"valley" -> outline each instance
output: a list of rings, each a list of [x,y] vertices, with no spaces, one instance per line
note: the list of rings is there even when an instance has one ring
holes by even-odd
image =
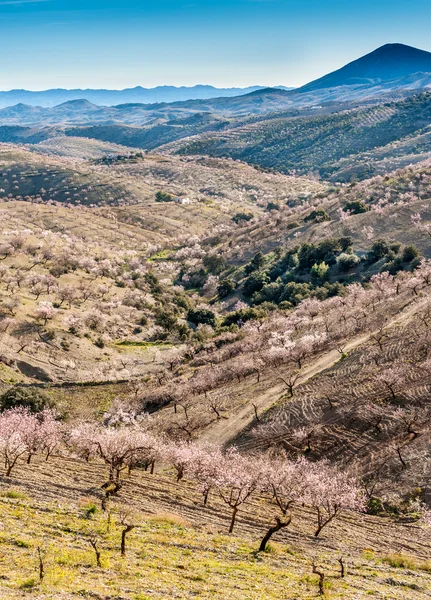
[[[431,53],[391,43],[301,88],[215,89],[209,87],[111,91],[101,90],[59,90],[19,93],[23,103],[0,108],[0,455],[5,466],[0,476],[0,598],[139,600],[198,597],[239,600],[287,598],[426,598],[430,596],[431,393]]]

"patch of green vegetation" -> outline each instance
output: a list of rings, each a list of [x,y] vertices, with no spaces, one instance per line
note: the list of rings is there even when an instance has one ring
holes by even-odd
[[[407,555],[401,554],[390,554],[385,556],[381,559],[383,563],[387,564],[394,568],[405,569],[416,571],[422,571],[431,572],[431,561],[420,561],[413,557]]]
[[[172,252],[172,250],[168,249],[162,249],[147,259],[149,262],[154,261],[162,260],[166,260],[171,256]]]
[[[314,210],[308,215],[304,218],[304,222],[313,222],[317,223],[326,221],[330,221],[331,219],[325,210],[321,209],[318,209]]]
[[[0,397],[0,411],[18,407],[24,407],[33,412],[39,412],[45,408],[52,407],[53,405],[51,399],[39,389],[27,387],[16,386],[3,393]]]
[[[123,340],[115,343],[117,346],[134,347],[141,347],[145,348],[158,347],[171,347],[172,343],[160,340],[154,341],[141,341],[127,340]]]
[[[27,500],[28,496],[24,493],[17,489],[10,488],[10,489],[0,491],[0,496],[4,498],[14,499],[18,499]]]
[[[160,203],[161,202],[173,202],[174,198],[171,194],[163,191],[158,191],[155,196],[155,201]]]
[[[412,270],[420,260],[418,250],[413,246],[406,246],[401,253],[401,244],[378,239],[373,243],[369,252],[365,255],[360,256],[354,252],[352,239],[348,236],[338,238],[328,238],[318,243],[303,243],[284,252],[279,249],[266,257],[260,252],[245,266],[244,271],[248,276],[242,282],[241,289],[244,296],[252,305],[262,305],[269,309],[270,305],[288,308],[298,305],[304,299],[312,297],[322,300],[335,295],[342,295],[344,287],[354,282],[366,283],[374,273],[386,271],[393,275],[402,270]]]

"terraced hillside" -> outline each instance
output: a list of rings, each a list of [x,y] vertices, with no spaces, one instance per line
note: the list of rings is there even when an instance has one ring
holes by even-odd
[[[315,171],[324,177],[337,179],[335,166],[341,159],[363,153],[415,134],[422,134],[422,129],[430,125],[430,95],[426,93],[395,103],[382,104],[374,107],[342,111],[333,115],[299,118],[290,118],[281,113],[237,127],[231,128],[221,134],[203,134],[182,142],[177,142],[167,146],[166,151],[182,154],[207,154],[213,156],[237,158],[267,168],[273,168],[283,172],[296,171],[302,173]]]
[[[366,252],[374,240],[382,238],[407,244],[414,243],[426,257],[430,256],[429,236],[426,225],[430,218],[430,201],[431,191],[429,182],[430,164],[429,159],[393,172],[384,176],[380,175],[354,184],[337,186],[298,201],[274,202],[275,207],[256,220],[243,223],[233,245],[227,236],[220,235],[220,249],[230,264],[240,266],[248,262],[259,250],[266,254],[281,248],[292,248],[303,242],[315,243],[331,237],[336,238],[343,236],[351,237],[358,252],[362,254]],[[415,226],[415,217],[418,213],[423,221],[424,227]],[[361,202],[358,206],[350,203]]]
[[[73,154],[75,158],[45,155],[46,149],[37,145],[24,148],[3,144],[0,155],[3,229],[0,236],[2,268],[1,300],[4,323],[1,343],[3,383],[47,381],[60,382],[114,380],[154,374],[164,363],[164,357],[195,333],[186,321],[187,311],[201,301],[202,296],[175,285],[177,263],[171,259],[175,252],[195,252],[202,258],[202,252],[194,248],[201,238],[220,232],[234,231],[240,227],[233,218],[239,211],[248,211],[257,216],[263,213],[266,198],[282,195],[289,198],[323,189],[321,184],[307,179],[262,173],[246,165],[222,160],[197,160],[142,155],[130,150],[123,154],[111,154],[112,146],[82,139],[56,138],[55,147],[58,154]],[[156,202],[156,192],[189,198],[190,203]],[[96,159],[82,159],[89,153],[96,153]]]
[[[0,536],[5,569],[0,582],[1,597],[122,598],[217,597],[221,586],[232,599],[337,597],[426,598],[429,593],[429,536],[426,526],[430,493],[430,306],[431,275],[429,233],[430,161],[355,184],[330,186],[310,178],[263,171],[242,162],[219,158],[145,154],[79,138],[55,137],[51,145],[2,146],[1,164],[5,190],[1,205],[0,264],[0,402],[23,398],[46,403],[44,411],[34,414],[18,406],[0,413],[0,452],[7,468],[0,482],[0,520],[7,524]],[[307,486],[300,496],[277,477],[299,464]],[[257,551],[268,531],[273,535],[265,551]]]
[[[250,107],[246,102],[248,96],[239,97],[237,106],[232,98],[219,99],[220,106],[213,100],[214,106],[206,105],[204,101],[177,103],[163,106],[126,105],[108,109],[118,113],[115,118],[107,117],[98,124],[90,114],[84,118],[82,106],[72,103],[71,126],[62,115],[66,108],[62,106],[47,119],[31,110],[32,120],[30,126],[10,125],[14,120],[7,117],[5,126],[0,126],[0,140],[5,142],[28,143],[43,143],[59,147],[62,136],[97,140],[101,143],[119,146],[191,155],[209,155],[215,157],[230,157],[282,172],[315,173],[326,179],[342,182],[367,178],[377,173],[390,171],[430,156],[427,128],[430,124],[429,93],[407,92],[386,97],[371,97],[358,100],[338,98],[298,106],[278,104],[280,98],[290,99],[296,97],[294,92],[263,90],[250,95]],[[69,156],[77,156],[78,148],[69,149]],[[257,115],[252,110],[253,105],[259,109]],[[227,106],[236,107],[232,113]]]
[[[169,474],[148,475],[137,472],[127,479],[120,496],[114,502],[108,517],[98,509],[97,486],[104,476],[101,465],[79,463],[69,459],[53,458],[46,465],[37,459],[31,469],[20,464],[13,479],[0,485],[0,515],[8,527],[1,537],[4,568],[0,590],[5,599],[37,594],[38,598],[62,597],[67,600],[88,596],[100,600],[108,595],[130,599],[143,598],[191,597],[208,598],[218,597],[222,586],[227,597],[237,600],[253,597],[314,599],[318,592],[318,576],[312,573],[313,559],[326,576],[325,593],[331,598],[414,598],[420,600],[428,597],[430,587],[429,562],[429,541],[425,531],[415,525],[393,523],[389,520],[365,515],[355,520],[349,515],[336,522],[322,539],[314,541],[309,534],[313,516],[307,509],[297,508],[293,525],[273,542],[271,551],[258,556],[255,552],[256,542],[266,528],[269,507],[255,501],[245,508],[235,535],[226,535],[227,520],[223,504],[214,497],[209,506],[203,508],[200,492],[189,482],[176,483]],[[126,556],[120,556],[120,542],[124,519],[136,526],[127,536]],[[41,547],[44,568],[43,579],[39,583],[37,547]],[[102,557],[98,567],[90,541],[94,540]],[[344,556],[345,576],[340,578],[339,556]],[[122,513],[125,500],[129,503],[127,516]]]
[[[128,189],[117,179],[106,177],[102,180],[96,169],[92,165],[71,159],[62,159],[53,157],[45,158],[13,145],[2,144],[0,148],[1,190],[0,194],[2,198],[28,199],[37,202],[56,202],[75,205],[102,205],[119,204],[131,202],[136,203],[138,196],[150,196],[154,191],[144,183],[135,185],[135,189]]]

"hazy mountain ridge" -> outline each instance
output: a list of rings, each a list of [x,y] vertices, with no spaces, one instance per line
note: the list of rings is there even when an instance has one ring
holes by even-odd
[[[260,89],[264,89],[265,86],[252,86],[244,88],[218,88],[208,85],[197,85],[192,87],[160,86],[153,88],[146,88],[138,86],[121,90],[95,89],[52,89],[40,91],[20,90],[0,91],[0,107],[6,107],[19,103],[23,103],[34,106],[51,107],[69,101],[83,98],[94,103],[104,105],[113,105],[121,103],[143,103],[148,104],[202,98],[208,98],[224,96],[235,96],[248,93]]]

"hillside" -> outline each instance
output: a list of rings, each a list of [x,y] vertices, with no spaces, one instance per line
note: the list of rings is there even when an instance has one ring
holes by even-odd
[[[73,96],[82,90],[50,90],[29,95],[47,105],[20,104],[0,109],[0,571],[0,599],[75,600],[162,600],[173,599],[291,600],[332,599],[424,600],[431,596],[431,108],[429,53],[400,45],[388,45],[301,90],[266,88],[239,95],[226,88],[213,98],[214,88],[134,89],[117,92],[125,102],[109,106],[107,90],[88,90],[88,98]],[[181,102],[157,102],[158,94]],[[137,100],[154,95],[152,105]]]
[[[348,516],[335,523],[325,537],[314,541],[309,534],[313,516],[305,509],[298,509],[294,525],[277,537],[268,553],[256,555],[256,544],[266,527],[269,507],[255,501],[243,509],[236,534],[227,536],[227,515],[224,505],[214,497],[209,507],[203,507],[200,492],[189,482],[175,483],[173,477],[166,473],[154,475],[135,473],[127,479],[121,495],[113,504],[109,517],[99,510],[97,498],[91,490],[104,478],[103,466],[54,457],[46,465],[37,459],[31,469],[21,464],[9,485],[2,484],[0,499],[0,516],[9,527],[2,535],[2,550],[5,563],[1,588],[3,598],[8,599],[36,593],[40,597],[61,597],[67,600],[85,596],[98,599],[113,597],[149,599],[193,596],[206,599],[219,596],[221,586],[224,596],[237,600],[253,597],[314,599],[318,592],[318,576],[312,573],[312,560],[326,574],[325,589],[329,598],[355,597],[360,598],[378,597],[426,599],[431,585],[429,570],[429,542],[426,532],[415,526],[395,523],[378,517],[362,516],[358,522]],[[124,518],[135,527],[127,536],[127,549],[124,558],[119,554]],[[39,583],[37,546],[43,551],[44,577]],[[97,566],[90,540],[95,540],[101,555],[101,567]],[[344,557],[346,577],[340,578],[339,556]],[[126,517],[122,505],[126,499],[129,505]]]
[[[267,168],[272,168],[284,172],[294,171],[301,173],[316,171],[324,177],[330,177],[337,181],[336,164],[342,159],[383,147],[395,141],[401,141],[408,137],[422,134],[422,130],[430,124],[430,95],[426,93],[398,102],[383,104],[369,108],[360,108],[341,111],[331,115],[293,118],[276,112],[270,118],[256,119],[247,124],[228,129],[220,133],[208,133],[168,145],[163,150],[184,155],[191,154],[201,154],[238,159]]]
[[[168,352],[193,333],[183,318],[198,299],[173,286],[175,274],[170,256],[181,248],[186,252],[210,233],[232,231],[239,226],[231,219],[239,212],[250,209],[256,216],[264,212],[258,201],[283,194],[286,199],[319,191],[324,187],[306,179],[264,174],[246,165],[210,159],[202,161],[154,156],[142,157],[130,151],[113,159],[105,150],[89,162],[80,157],[94,151],[94,142],[78,138],[73,145],[74,158],[45,156],[46,147],[35,146],[31,151],[5,144],[1,149],[3,230],[0,238],[2,251],[2,314],[7,324],[0,341],[5,381],[51,382],[98,381],[148,375],[159,368],[161,353]],[[158,192],[189,197],[190,205],[154,201]],[[56,153],[70,154],[71,137],[56,140]],[[159,312],[168,311],[173,319],[165,332]],[[167,341],[169,327],[176,328],[175,322],[181,329]],[[37,315],[46,308],[46,317]]]

